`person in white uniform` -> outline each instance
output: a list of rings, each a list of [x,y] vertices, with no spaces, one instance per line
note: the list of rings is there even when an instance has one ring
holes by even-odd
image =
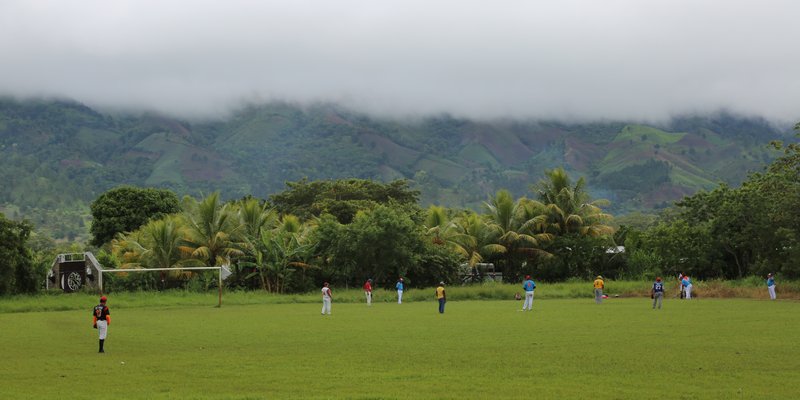
[[[402,277],[400,277],[396,284],[396,287],[398,299],[398,304],[402,304],[402,298],[405,287],[404,281]]]
[[[322,311],[322,315],[328,314],[329,316],[331,313],[331,305],[332,295],[331,290],[329,287],[329,282],[324,282],[322,290],[322,298],[323,302]]]

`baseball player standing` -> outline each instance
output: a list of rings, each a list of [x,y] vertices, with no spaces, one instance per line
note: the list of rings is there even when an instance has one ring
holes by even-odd
[[[602,276],[598,275],[595,280],[593,284],[595,297],[595,301],[598,305],[602,303],[602,299],[604,286],[604,282]]]
[[[534,297],[534,290],[536,286],[534,281],[531,279],[530,275],[526,275],[525,280],[522,286],[525,293],[525,301],[523,306],[522,311],[528,311],[532,310],[532,305]]]
[[[328,314],[329,316],[331,313],[331,305],[332,295],[331,290],[329,287],[329,282],[324,282],[322,290],[322,298],[323,302],[322,311],[322,315]]]
[[[404,281],[402,277],[400,277],[396,284],[396,287],[398,299],[398,304],[402,304],[402,298],[405,287]]]
[[[768,273],[767,278],[768,278],[766,282],[771,301],[776,299],[775,282],[772,273]]]
[[[363,287],[364,291],[365,291],[366,301],[368,306],[371,306],[372,298],[372,285],[371,287],[372,280],[368,279],[365,283]]]
[[[98,329],[99,343],[99,353],[104,353],[104,342],[107,336],[108,328],[110,324],[110,311],[106,304],[107,300],[107,296],[102,296],[100,299],[100,303],[93,308],[92,316],[93,314],[93,328]]]
[[[689,275],[684,275],[681,279],[681,283],[684,288],[685,294],[685,299],[688,300],[692,298],[691,295],[693,285],[692,284],[691,279],[687,276]]]
[[[435,295],[438,301],[439,305],[439,314],[443,314],[445,310],[446,299],[446,295],[443,281],[441,281],[435,291]]]
[[[664,289],[662,279],[658,276],[651,289],[651,298],[653,299],[653,303],[652,308],[656,310],[656,305],[658,305],[658,309],[661,309],[663,300]]]

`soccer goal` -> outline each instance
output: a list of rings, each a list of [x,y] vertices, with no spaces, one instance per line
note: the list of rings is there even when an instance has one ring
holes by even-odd
[[[108,273],[128,273],[145,272],[168,271],[199,270],[218,270],[218,284],[219,300],[218,307],[221,307],[222,303],[222,293],[223,281],[232,274],[228,266],[224,265],[223,266],[211,267],[193,267],[171,268],[136,268],[114,269],[99,269],[98,284],[100,293],[102,294],[104,290],[103,283],[103,274]]]

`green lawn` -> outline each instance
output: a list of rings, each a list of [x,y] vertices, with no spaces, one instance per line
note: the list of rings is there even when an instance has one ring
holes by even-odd
[[[91,328],[90,303],[83,310],[0,313],[0,346],[4,360],[0,373],[0,398],[108,398],[214,398],[237,399],[284,398],[442,398],[739,399],[791,399],[800,396],[796,383],[800,378],[800,348],[796,341],[800,320],[800,302],[703,298],[696,301],[665,300],[664,310],[652,310],[646,298],[609,299],[599,307],[590,299],[535,300],[533,312],[519,312],[520,301],[449,301],[445,315],[438,315],[436,302],[378,303],[369,308],[360,303],[333,304],[333,316],[320,316],[321,303],[154,307],[115,304],[111,296],[112,323],[105,354],[97,354],[96,332]]]

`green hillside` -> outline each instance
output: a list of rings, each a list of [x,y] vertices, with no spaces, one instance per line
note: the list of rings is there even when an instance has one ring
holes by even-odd
[[[26,218],[56,238],[81,239],[88,235],[88,204],[102,192],[122,184],[168,188],[180,195],[198,195],[219,190],[227,200],[250,194],[262,198],[285,189],[285,182],[308,178],[312,180],[354,177],[384,181],[406,178],[422,192],[421,201],[455,207],[480,207],[481,202],[500,188],[510,189],[516,196],[529,195],[529,185],[539,180],[546,169],[563,167],[576,176],[586,176],[592,194],[612,200],[611,213],[654,210],[695,191],[723,182],[737,186],[750,171],[758,170],[775,156],[764,146],[772,139],[786,139],[788,131],[783,133],[762,120],[740,118],[727,114],[677,118],[665,127],[619,122],[568,124],[551,121],[476,121],[444,115],[411,120],[381,119],[326,104],[303,107],[281,103],[248,107],[222,121],[183,121],[165,116],[104,114],[70,101],[19,101],[0,98],[0,180],[4,183],[0,196],[0,210],[12,218]]]

